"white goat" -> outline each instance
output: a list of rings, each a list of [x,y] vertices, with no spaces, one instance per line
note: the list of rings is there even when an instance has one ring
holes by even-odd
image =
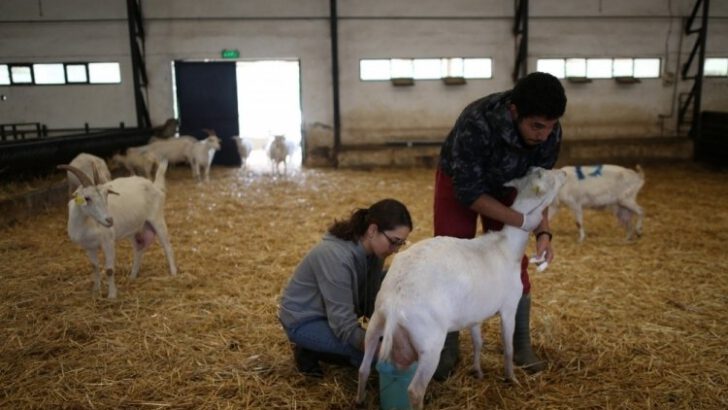
[[[107,183],[99,183],[98,175],[94,172],[94,180],[77,168],[66,165],[59,165],[60,168],[74,173],[81,183],[68,204],[68,235],[71,240],[86,250],[88,256],[93,266],[93,292],[100,291],[100,275],[98,255],[98,249],[101,248],[104,255],[105,270],[108,277],[108,297],[112,299],[117,297],[117,290],[114,278],[115,242],[129,237],[133,244],[134,253],[131,277],[136,279],[140,266],[143,252],[153,242],[156,233],[164,250],[171,275],[175,275],[177,271],[164,217],[166,161],[162,161],[157,170],[154,182],[138,176],[117,178]]]
[[[284,135],[276,135],[273,140],[269,144],[266,150],[271,161],[273,174],[279,174],[280,170],[279,166],[282,162],[284,169],[283,173],[287,174],[287,157],[291,154],[289,151],[289,145]]]
[[[583,241],[586,237],[583,221],[583,208],[591,208],[598,209],[607,208],[612,210],[627,232],[627,240],[632,240],[635,236],[641,236],[644,213],[642,208],[636,203],[636,198],[645,181],[645,177],[640,165],[635,166],[637,171],[614,165],[600,165],[598,166],[569,166],[561,168],[567,175],[567,179],[554,202],[549,208],[549,216],[555,214],[561,204],[568,206],[574,215],[579,232],[579,242]],[[637,215],[636,225],[631,223],[633,215]]]
[[[209,135],[205,140],[197,141],[194,144],[187,146],[186,156],[192,170],[193,177],[202,183],[203,173],[204,175],[204,181],[209,183],[209,174],[211,165],[215,152],[221,150],[220,140],[214,133]]]
[[[158,162],[158,161],[154,154],[146,150],[142,147],[131,147],[126,150],[126,155],[116,154],[111,158],[110,163],[114,167],[123,166],[128,171],[130,175],[142,175],[148,179],[152,179],[152,171]]]
[[[103,159],[88,153],[80,153],[68,164],[82,171],[87,175],[93,175],[94,169],[95,168],[98,174],[100,182],[104,183],[111,180],[111,175],[106,163]],[[67,172],[68,190],[70,196],[81,184],[78,178],[71,172]]]
[[[521,260],[529,241],[529,232],[507,225],[500,231],[487,233],[473,239],[462,239],[451,237],[436,237],[425,240],[396,255],[377,295],[374,312],[365,335],[365,353],[359,372],[357,403],[362,405],[365,395],[365,388],[371,364],[381,340],[380,360],[393,362],[397,368],[406,368],[417,359],[418,365],[408,390],[411,405],[416,409],[421,409],[426,388],[436,369],[447,333],[466,328],[470,329],[474,352],[473,368],[481,379],[480,355],[481,343],[480,322],[500,312],[506,379],[514,380],[512,343],[517,306],[522,293],[520,273]],[[554,198],[565,179],[564,172],[533,168],[524,177],[505,184],[515,187],[518,193],[512,208],[521,213],[542,212]]]
[[[241,159],[241,165],[244,167],[246,164],[247,159],[250,155],[252,151],[252,145],[251,141],[247,138],[243,138],[237,135],[230,137],[235,141],[237,149]]]
[[[195,137],[189,136],[179,136],[155,141],[145,146],[139,147],[143,151],[152,153],[158,160],[167,160],[169,164],[174,164],[184,162],[189,162],[187,154],[189,147],[193,145],[198,141]]]

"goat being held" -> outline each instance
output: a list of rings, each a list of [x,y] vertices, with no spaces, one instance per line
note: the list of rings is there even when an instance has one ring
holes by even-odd
[[[170,274],[175,276],[177,271],[164,217],[165,191],[165,174],[167,167],[167,161],[161,161],[157,170],[154,182],[138,176],[118,178],[106,183],[101,183],[95,170],[93,181],[82,171],[70,165],[59,165],[58,167],[73,173],[81,183],[68,204],[68,235],[73,242],[84,248],[93,266],[93,292],[100,291],[100,275],[98,255],[98,248],[103,249],[105,269],[108,277],[108,298],[114,298],[118,295],[114,278],[115,242],[129,237],[132,241],[134,253],[131,277],[137,278],[143,252],[153,242],[155,235],[158,235],[169,265]]]
[[[417,359],[419,364],[407,391],[413,408],[421,409],[426,388],[436,369],[447,333],[469,328],[473,344],[474,356],[473,368],[480,378],[481,322],[497,313],[501,315],[501,334],[504,348],[505,378],[514,380],[512,341],[517,307],[523,288],[520,276],[521,261],[529,240],[529,232],[507,225],[500,231],[489,232],[472,240],[441,236],[424,240],[396,255],[379,291],[365,338],[365,354],[359,372],[357,403],[363,403],[366,383],[374,356],[380,345],[379,360],[390,361],[398,368],[406,368]],[[532,168],[525,176],[505,184],[515,188],[518,193],[512,208],[521,213],[541,213],[554,198],[566,177],[563,171]]]

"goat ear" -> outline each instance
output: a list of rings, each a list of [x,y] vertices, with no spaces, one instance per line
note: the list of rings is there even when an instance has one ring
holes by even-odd
[[[74,199],[77,195],[78,196],[80,191],[82,187],[80,184],[71,194],[70,192],[70,199]]]
[[[110,189],[108,189],[107,192],[109,194],[111,194],[119,196],[121,195],[117,192]]]
[[[100,181],[100,176],[99,178],[98,170],[95,164],[92,164],[93,178],[93,184],[95,185],[99,185]]]

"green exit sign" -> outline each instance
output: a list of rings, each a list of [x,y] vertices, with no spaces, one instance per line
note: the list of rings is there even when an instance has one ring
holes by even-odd
[[[236,49],[223,49],[221,53],[221,57],[224,59],[234,59],[239,58],[240,54],[238,50]]]

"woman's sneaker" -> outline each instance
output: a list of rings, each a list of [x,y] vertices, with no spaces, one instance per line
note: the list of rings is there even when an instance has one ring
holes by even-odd
[[[296,346],[293,347],[294,353],[294,358],[297,370],[304,375],[317,378],[323,378],[323,371],[319,364],[319,361],[317,352]]]

